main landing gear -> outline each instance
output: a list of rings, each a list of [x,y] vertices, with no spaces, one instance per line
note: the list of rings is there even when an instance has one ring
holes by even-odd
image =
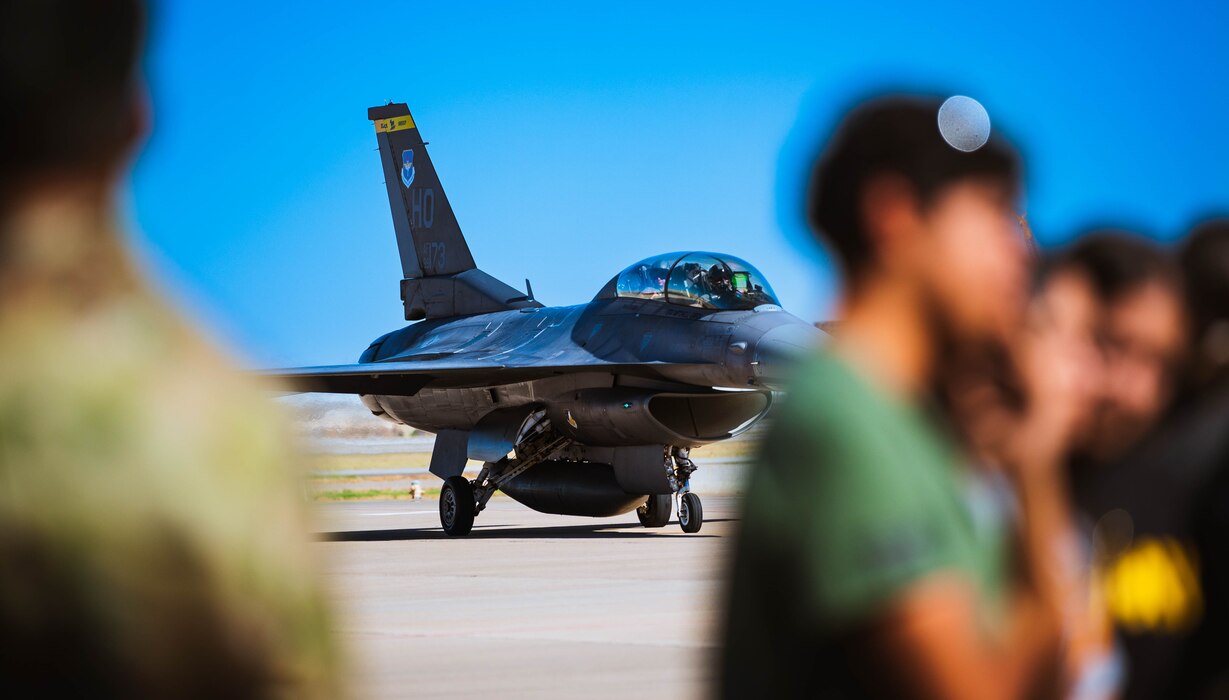
[[[499,461],[485,463],[476,480],[471,482],[463,476],[453,476],[446,479],[441,491],[439,506],[441,526],[449,536],[464,536],[470,533],[477,514],[484,510],[487,503],[500,486],[550,457],[554,453],[568,444],[569,440],[552,430],[544,411],[536,411],[526,420],[517,439],[513,458],[505,457]]]
[[[473,486],[464,476],[453,476],[446,479],[442,488],[439,502],[440,518],[443,529],[449,536],[463,536],[469,534],[472,529],[476,513],[476,503]]]
[[[637,509],[637,515],[641,524],[647,528],[659,528],[665,526],[669,522],[672,510],[672,494],[661,494],[659,495],[650,495],[644,504]]]
[[[689,448],[666,446],[664,464],[673,494],[650,495],[644,504],[637,509],[637,515],[641,524],[647,528],[661,528],[669,522],[674,499],[678,500],[677,512],[679,525],[685,533],[695,533],[700,530],[703,522],[703,509],[700,497],[690,491],[689,480],[696,467],[689,459]]]

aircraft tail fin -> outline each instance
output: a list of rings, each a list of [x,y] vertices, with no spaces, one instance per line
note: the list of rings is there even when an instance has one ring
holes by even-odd
[[[401,290],[407,320],[467,315],[530,306],[540,306],[518,290],[497,280],[478,269],[441,184],[414,119],[405,103],[392,103],[368,109],[368,119],[374,122],[403,272]]]

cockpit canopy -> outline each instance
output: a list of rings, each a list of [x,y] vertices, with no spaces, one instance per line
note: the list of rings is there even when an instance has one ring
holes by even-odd
[[[627,268],[602,290],[598,298],[625,297],[658,300],[681,305],[714,310],[748,310],[764,304],[780,305],[771,287],[758,270],[746,262],[733,256],[702,252],[676,252],[643,260]]]

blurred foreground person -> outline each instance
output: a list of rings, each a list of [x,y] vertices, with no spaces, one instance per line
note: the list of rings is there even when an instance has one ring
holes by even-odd
[[[1011,451],[1032,447],[1009,444],[1032,409],[1049,416],[1052,429],[1065,423],[1066,431],[1051,430],[1051,435],[1065,435],[1057,452],[1066,463],[1083,515],[1065,519],[1057,544],[1060,555],[1054,577],[1063,602],[1063,661],[1045,672],[1047,693],[1082,699],[1115,697],[1124,688],[1124,656],[1117,650],[1107,594],[1100,579],[1104,550],[1092,524],[1106,511],[1089,501],[1105,490],[1105,482],[1119,482],[1123,457],[1146,440],[1169,406],[1183,349],[1185,328],[1179,274],[1168,253],[1141,237],[1110,230],[1083,235],[1069,248],[1052,257],[1044,267],[1027,322],[1012,343],[1008,385],[1021,391],[1020,412],[1006,400],[954,401],[956,422],[968,429],[975,452],[989,464],[1009,458]],[[1150,489],[1154,485],[1137,481],[1135,488]]]
[[[1092,420],[1074,447],[1077,480],[1122,457],[1154,428],[1170,404],[1177,387],[1178,372],[1186,349],[1186,327],[1181,276],[1169,253],[1141,236],[1118,231],[1098,231],[1081,236],[1056,262],[1060,269],[1083,275],[1092,285],[1099,306],[1094,332],[1101,354],[1100,388]]]
[[[1208,220],[1195,227],[1181,248],[1179,260],[1185,284],[1191,354],[1185,380],[1187,393],[1184,400],[1193,400],[1223,387],[1229,382],[1229,217]]]
[[[1079,512],[1077,526],[1080,566],[1085,573],[1084,639],[1097,638],[1105,658],[1103,683],[1111,682],[1131,696],[1147,673],[1130,657],[1133,644],[1127,639],[1123,653],[1114,649],[1124,636],[1112,613],[1116,595],[1105,587],[1106,545],[1120,537],[1121,511],[1104,520],[1117,506],[1106,505],[1122,485],[1152,493],[1158,483],[1140,473],[1133,477],[1123,471],[1141,446],[1147,442],[1171,404],[1186,345],[1186,326],[1180,273],[1170,254],[1142,236],[1121,231],[1103,230],[1083,234],[1051,263],[1056,275],[1080,276],[1090,284],[1096,311],[1088,320],[1087,329],[1097,349],[1092,411],[1068,450],[1069,479]],[[1153,697],[1151,692],[1134,697]],[[1069,626],[1080,621],[1069,619]]]
[[[1147,435],[1124,431],[1115,438],[1131,444],[1110,461],[1081,465],[1086,472],[1076,472],[1081,508],[1093,526],[1095,565],[1094,596],[1102,598],[1127,656],[1125,698],[1229,698],[1229,502],[1229,330],[1229,221],[1205,223],[1188,239],[1181,257],[1190,328],[1191,360],[1187,393],[1158,429]],[[1177,358],[1184,345],[1143,342],[1144,336],[1169,339],[1174,325],[1162,317],[1159,301],[1147,313],[1140,303],[1129,326],[1138,330],[1137,340],[1124,344],[1136,348],[1132,379],[1121,374],[1114,380],[1144,387],[1157,383],[1160,390],[1136,394],[1162,401],[1175,391]],[[1134,404],[1158,416],[1165,405]],[[1136,421],[1124,422],[1137,430],[1152,426]],[[1172,299],[1179,299],[1176,283],[1169,288]]]
[[[282,446],[287,438],[266,400],[163,304],[137,275],[115,224],[116,189],[144,125],[142,89],[137,72],[144,23],[142,6],[134,1],[0,0],[0,375],[0,673],[6,693],[15,697],[336,697],[334,658],[321,594],[308,558],[305,527]]]
[[[956,375],[982,389],[949,395],[954,417],[978,461],[991,467],[1016,460],[1036,449],[1036,434],[1046,434],[1051,445],[1042,448],[1066,467],[1082,514],[1075,517],[1057,509],[1053,515],[1056,561],[1051,577],[1063,611],[1063,657],[1044,672],[1044,693],[1075,698],[1110,698],[1122,690],[1125,676],[1122,653],[1117,652],[1108,599],[1099,577],[1104,551],[1092,525],[1106,510],[1095,502],[1108,483],[1120,483],[1123,457],[1146,440],[1169,406],[1185,344],[1185,330],[1179,273],[1167,253],[1142,237],[1115,231],[1098,231],[1079,237],[1074,244],[1051,258],[1044,267],[1027,319],[1010,344],[1010,359],[1003,368],[956,367]],[[1024,428],[1037,421],[1046,427],[1040,432]],[[1135,489],[1153,488],[1147,481],[1135,481]]]
[[[1183,664],[1177,669],[1173,684],[1176,696],[1206,699],[1229,699],[1229,217],[1207,221],[1194,229],[1181,252],[1181,264],[1187,286],[1188,309],[1191,319],[1192,354],[1187,390],[1170,439],[1188,449],[1199,444],[1187,465],[1199,485],[1190,511],[1191,543],[1195,550],[1203,609],[1183,650]]]
[[[983,480],[926,400],[936,382],[959,358],[1001,345],[1021,321],[1026,288],[1026,252],[1012,211],[1019,183],[1017,156],[997,138],[967,153],[947,145],[936,124],[939,101],[888,98],[863,105],[846,118],[817,164],[807,205],[813,225],[841,263],[846,283],[841,328],[830,346],[799,371],[752,473],[730,587],[719,693],[724,697],[843,697],[1003,698],[1021,696],[1034,686],[1038,669],[1057,655],[1062,597],[1053,579],[1056,539],[1065,506],[1056,467],[1063,437],[1037,421],[1021,427],[1019,441],[1033,448],[1004,466],[1015,484],[1022,512],[1021,573],[1009,572],[1010,537],[1005,514],[979,495]]]

